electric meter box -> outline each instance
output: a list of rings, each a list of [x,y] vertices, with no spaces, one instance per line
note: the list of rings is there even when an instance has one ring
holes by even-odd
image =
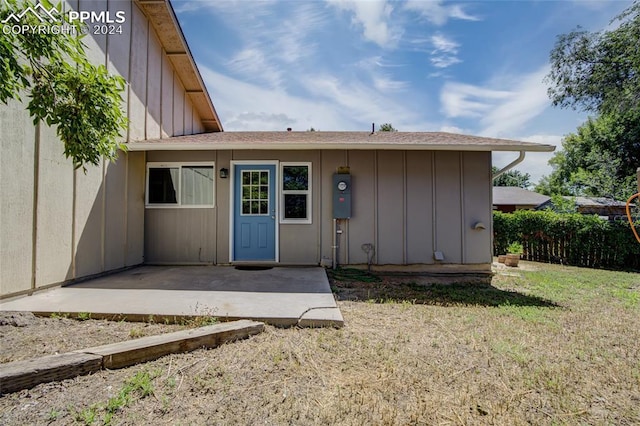
[[[352,182],[350,174],[338,173],[333,175],[333,217],[336,219],[349,219],[351,216],[351,192]]]

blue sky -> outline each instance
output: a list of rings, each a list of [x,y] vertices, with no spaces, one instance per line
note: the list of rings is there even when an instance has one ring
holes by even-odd
[[[556,144],[587,118],[585,113],[551,107],[543,80],[549,69],[548,58],[557,35],[571,31],[579,25],[590,31],[606,29],[611,19],[630,5],[631,1],[478,1],[454,2],[415,0],[396,1],[358,0],[299,0],[271,1],[265,0],[199,1],[171,0],[176,13],[225,130],[308,130],[369,130],[373,121],[378,125],[389,121],[400,131],[444,131]],[[531,175],[533,181],[550,172],[547,162],[551,155],[530,153],[518,169]],[[515,157],[514,153],[494,153],[494,165],[503,166]]]

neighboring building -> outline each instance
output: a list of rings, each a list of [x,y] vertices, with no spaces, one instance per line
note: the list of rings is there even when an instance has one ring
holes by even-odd
[[[578,197],[563,196],[564,199],[575,201],[576,211],[579,213],[587,215],[597,215],[603,218],[611,220],[618,219],[626,219],[626,204],[627,203],[604,197],[587,197],[577,196]],[[537,207],[540,210],[547,208],[553,208],[553,202],[550,200]]]
[[[126,106],[131,123],[126,140],[130,149],[115,162],[89,168],[86,174],[73,168],[53,130],[43,125],[34,128],[23,103],[14,102],[0,110],[1,144],[0,286],[3,297],[26,293],[82,278],[144,263],[182,264],[276,263],[282,265],[316,265],[330,263],[336,246],[339,264],[366,264],[369,260],[362,246],[373,245],[371,264],[378,267],[406,265],[415,269],[442,272],[489,272],[492,258],[491,151],[553,151],[550,145],[442,133],[362,132],[224,132],[187,47],[169,2],[161,0],[139,0],[132,2],[100,2],[100,6],[125,10],[128,21],[126,34],[88,39],[92,60],[105,64],[129,81]],[[350,199],[351,209],[342,208],[335,235],[333,205],[347,206]],[[81,7],[99,3],[81,1]]]
[[[493,186],[493,203],[494,209],[506,213],[510,213],[519,210],[532,210],[544,203],[550,200],[550,197],[518,187]]]

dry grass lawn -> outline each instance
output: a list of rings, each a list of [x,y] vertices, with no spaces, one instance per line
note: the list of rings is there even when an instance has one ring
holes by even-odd
[[[260,335],[215,349],[165,357],[145,364],[41,386],[0,398],[0,424],[165,424],[169,425],[242,424],[253,425],[308,424],[455,424],[607,424],[640,425],[640,275],[636,274],[526,263],[515,274],[494,276],[492,286],[428,284],[429,280],[416,277],[388,277],[372,282],[365,276],[338,276],[333,286],[346,322],[343,329],[281,329],[269,327]]]

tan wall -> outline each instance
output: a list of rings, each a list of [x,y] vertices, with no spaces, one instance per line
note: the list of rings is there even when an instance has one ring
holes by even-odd
[[[26,103],[12,102],[0,107],[0,194],[0,296],[22,293],[86,276],[141,263],[144,259],[144,205],[145,153],[122,154],[116,163],[101,162],[98,166],[87,167],[87,172],[73,169],[71,162],[63,156],[63,146],[52,129],[44,125],[34,127],[26,109]],[[84,10],[124,10],[126,18],[121,35],[85,37],[88,57],[96,64],[105,64],[111,72],[122,75],[129,83],[123,97],[123,107],[130,121],[129,130],[123,139],[129,141],[173,136],[186,130],[202,131],[202,126],[152,27],[137,6],[130,1],[98,0],[67,1],[67,7]],[[184,126],[185,117],[190,123]]]
[[[444,264],[488,265],[491,261],[491,155],[485,152],[353,151],[247,151],[148,152],[147,161],[215,161],[216,177],[216,207],[211,209],[148,208],[145,212],[145,261],[153,263],[211,263],[224,264],[229,262],[229,209],[230,179],[219,179],[219,169],[230,168],[231,160],[269,160],[311,162],[313,174],[312,188],[313,210],[311,224],[279,224],[279,257],[282,264],[319,264],[322,257],[332,258],[332,176],[340,166],[349,166],[352,177],[353,197],[352,218],[338,224],[344,232],[340,238],[339,262],[343,264],[366,264],[366,254],[360,247],[366,243],[374,244],[376,251],[373,263],[380,265],[435,265],[434,251],[442,251],[445,257]],[[485,230],[471,229],[478,221],[484,223]]]

